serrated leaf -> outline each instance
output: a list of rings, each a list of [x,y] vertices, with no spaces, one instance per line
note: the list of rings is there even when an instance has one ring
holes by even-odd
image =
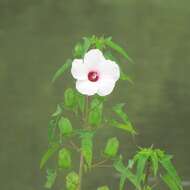
[[[53,83],[64,74],[66,70],[67,70],[71,67],[72,63],[72,60],[71,59],[67,59],[69,60],[65,60],[67,61],[58,69],[53,77],[52,82]]]
[[[81,148],[83,156],[88,167],[91,168],[92,161],[93,151],[93,137],[94,133],[90,132],[83,132],[81,135]]]
[[[176,182],[171,176],[167,174],[168,175],[161,176],[162,179],[167,185],[171,190],[180,190],[180,189],[176,183]]]
[[[70,172],[66,177],[66,189],[69,190],[77,190],[79,183],[79,177],[77,173],[75,172]]]
[[[94,125],[97,126],[101,124],[102,120],[102,116],[103,104],[99,99],[96,98],[92,100],[90,107],[90,111],[88,117],[88,122],[90,125]]]
[[[175,182],[180,190],[184,189],[182,187],[182,183],[180,177],[178,175],[176,170],[173,165],[171,161],[171,156],[166,155],[164,156],[159,160],[164,169],[166,170],[168,174]]]
[[[60,131],[62,135],[68,135],[72,133],[73,129],[72,130],[72,125],[69,119],[67,118],[61,117],[58,123],[58,126]]]
[[[58,164],[59,168],[63,169],[67,169],[71,167],[71,154],[69,150],[65,148],[63,148],[59,151],[58,158]]]
[[[47,172],[46,180],[45,187],[46,188],[51,189],[55,182],[57,175],[56,171],[48,169]]]
[[[129,56],[127,52],[120,46],[111,40],[110,39],[106,39],[105,42],[105,44],[117,52],[123,56],[128,60],[131,62],[133,62],[131,58]]]
[[[109,187],[107,186],[103,186],[101,187],[100,187],[96,190],[109,190]]]
[[[110,123],[112,123],[110,124],[117,128],[124,130],[132,134],[132,135],[136,135],[137,133],[130,122],[129,122],[126,124],[117,122],[117,121],[112,119]]]
[[[119,142],[117,138],[115,137],[108,139],[104,152],[105,155],[109,157],[113,157],[116,156],[116,155],[118,151],[119,146]]]
[[[40,169],[42,169],[46,163],[53,155],[58,149],[59,148],[59,144],[55,143],[53,143],[44,154],[42,157],[40,164]]]

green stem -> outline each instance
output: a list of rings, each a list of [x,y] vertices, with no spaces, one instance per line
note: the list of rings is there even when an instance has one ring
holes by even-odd
[[[82,184],[83,170],[84,159],[82,153],[80,154],[80,158],[79,171],[79,183],[78,190],[81,190]]]
[[[80,154],[79,172],[79,182],[78,189],[76,190],[81,190],[82,188],[82,183],[83,173],[84,159],[82,152]],[[85,115],[83,119],[84,119],[85,125],[84,123],[84,128],[88,127],[87,126],[88,118],[88,109],[89,99],[87,95],[86,97],[86,104]]]

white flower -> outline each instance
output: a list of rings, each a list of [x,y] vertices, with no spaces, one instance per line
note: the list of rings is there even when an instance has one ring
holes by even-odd
[[[85,54],[84,59],[74,59],[72,63],[72,67],[71,70],[72,76],[77,80],[76,83],[76,87],[78,91],[82,94],[90,96],[96,94],[96,93],[101,96],[105,96],[109,94],[113,91],[116,81],[119,79],[120,75],[120,70],[118,65],[113,61],[105,59],[102,52],[100,50],[96,49],[91,49]]]

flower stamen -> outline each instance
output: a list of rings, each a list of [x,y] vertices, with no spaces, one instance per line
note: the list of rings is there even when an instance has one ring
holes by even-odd
[[[94,82],[98,81],[99,77],[99,76],[98,72],[94,71],[90,71],[88,74],[88,77],[89,81]]]

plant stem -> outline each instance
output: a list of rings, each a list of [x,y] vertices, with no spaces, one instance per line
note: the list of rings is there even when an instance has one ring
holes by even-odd
[[[106,160],[103,160],[92,165],[92,167],[97,167],[103,164],[108,161],[108,159],[104,159]]]
[[[79,183],[78,190],[81,190],[82,184],[83,170],[84,159],[82,153],[80,155],[80,159],[79,172]]]
[[[80,154],[79,172],[79,182],[78,189],[76,190],[81,190],[82,186],[83,171],[84,159],[82,152]],[[87,128],[88,116],[88,109],[89,99],[87,95],[86,97],[86,102],[85,115],[83,119],[84,119],[84,123],[85,122],[83,127],[86,128]]]

